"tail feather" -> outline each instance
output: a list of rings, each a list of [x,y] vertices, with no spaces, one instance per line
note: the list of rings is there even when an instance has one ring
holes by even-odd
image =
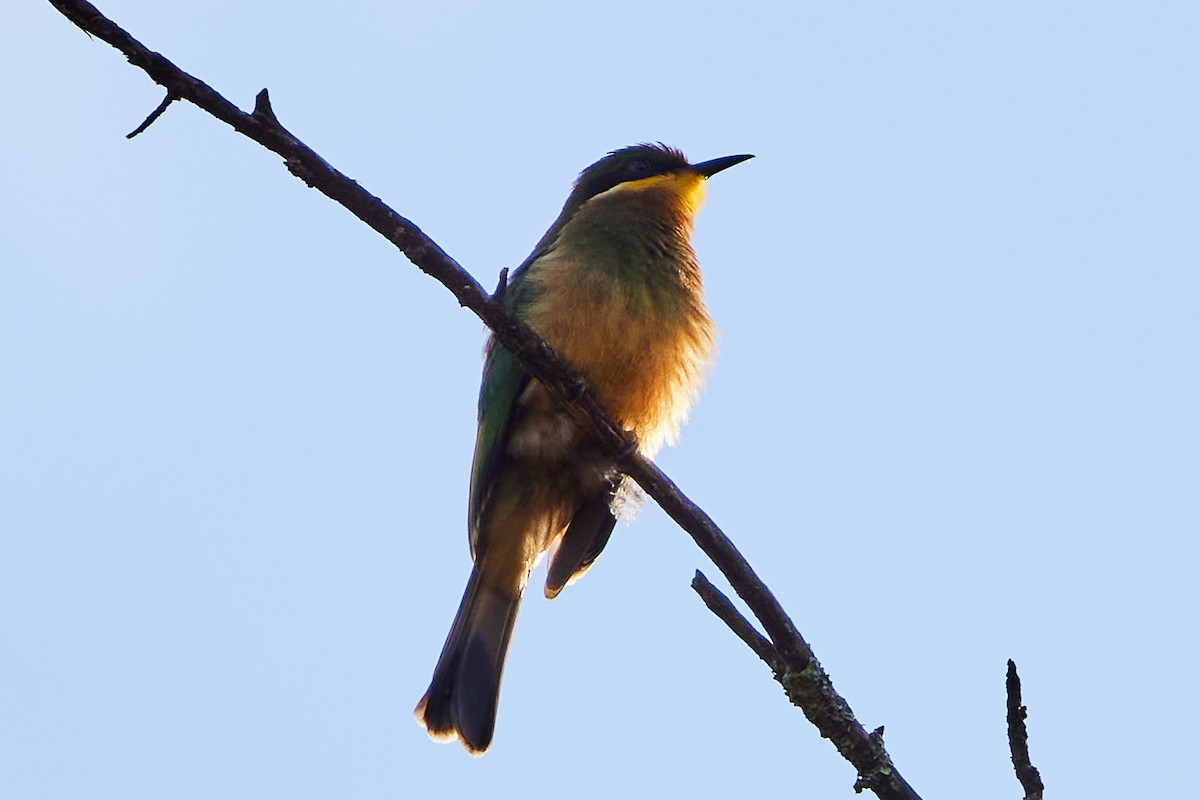
[[[613,496],[617,488],[611,487],[604,492],[590,498],[579,507],[567,528],[551,552],[547,572],[544,593],[547,598],[555,598],[564,587],[583,575],[589,568],[607,544],[616,522],[612,509]]]
[[[473,570],[454,622],[441,654],[428,690],[415,709],[414,715],[435,741],[459,740],[472,755],[480,755],[489,747],[493,734],[501,679],[506,653],[521,600],[522,586],[498,587],[485,585],[478,564]]]

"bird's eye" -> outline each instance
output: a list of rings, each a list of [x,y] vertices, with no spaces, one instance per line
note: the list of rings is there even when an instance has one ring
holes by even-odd
[[[641,159],[630,162],[627,168],[631,174],[640,175],[644,175],[650,171],[650,166],[648,162]]]

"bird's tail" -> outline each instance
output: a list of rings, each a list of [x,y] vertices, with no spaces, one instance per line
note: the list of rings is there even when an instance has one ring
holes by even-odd
[[[455,619],[434,672],[429,688],[415,709],[414,715],[435,741],[459,740],[472,755],[480,755],[488,748],[493,735],[500,684],[506,653],[516,619],[523,590],[523,582],[510,586],[487,585],[477,563],[473,570]]]

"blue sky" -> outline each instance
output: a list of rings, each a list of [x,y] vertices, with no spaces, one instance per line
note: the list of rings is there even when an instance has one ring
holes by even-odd
[[[784,603],[865,726],[885,725],[895,763],[923,796],[1019,797],[1004,739],[1004,660],[1014,657],[1024,678],[1033,758],[1051,789],[1090,797],[1171,796],[1194,737],[1200,458],[1200,233],[1200,13],[1194,3],[883,3],[603,4],[343,3],[335,9],[278,2],[175,4],[100,0],[102,12],[246,109],[267,85],[282,123],[338,167],[418,224],[486,285],[523,258],[555,216],[578,170],[616,146],[661,139],[698,159],[751,151],[758,158],[714,178],[695,236],[722,351],[680,444],[658,461],[728,532]],[[469,570],[465,510],[483,326],[368,229],[289,175],[275,157],[194,108],[178,104],[137,140],[123,139],[161,99],[161,91],[105,44],[89,40],[44,2],[13,8],[0,74],[7,115],[0,231],[0,769],[8,796],[27,798],[395,797],[568,791],[574,797],[850,796],[854,773],[786,701],[766,670],[694,597],[687,583],[705,558],[653,505],[617,533],[595,569],[553,602],[529,596],[510,652],[494,748],[481,760],[430,742],[409,716],[425,687]]]

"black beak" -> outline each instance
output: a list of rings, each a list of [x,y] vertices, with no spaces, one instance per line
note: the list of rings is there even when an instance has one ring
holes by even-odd
[[[747,154],[741,154],[722,157],[699,163],[690,165],[691,170],[707,178],[712,176],[721,171],[754,157],[753,155]]]

